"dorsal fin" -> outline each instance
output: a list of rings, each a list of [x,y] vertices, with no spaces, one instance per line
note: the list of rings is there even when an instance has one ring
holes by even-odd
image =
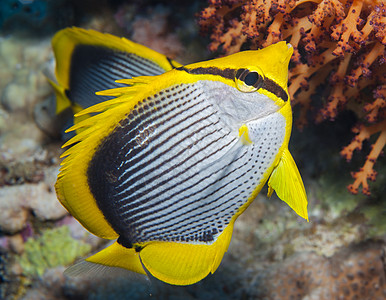
[[[88,137],[92,131],[84,132],[87,128],[93,127],[96,123],[104,124],[103,120],[109,120],[117,115],[112,109],[118,106],[128,112],[137,104],[139,98],[134,96],[138,95],[145,86],[153,81],[155,77],[142,76],[134,79],[128,79],[123,82],[129,86],[108,90],[98,92],[99,95],[114,95],[116,98],[96,104],[75,114],[77,118],[87,115],[104,112],[104,114],[99,114],[85,119],[66,130],[66,132],[77,131],[77,135],[65,143],[62,147],[66,147],[81,141]],[[61,157],[67,156],[69,154],[65,152]]]
[[[57,182],[55,186],[58,198],[60,201],[73,216],[81,222],[83,226],[96,235],[104,238],[113,239],[118,237],[118,235],[106,220],[103,214],[99,209],[93,196],[90,191],[87,179],[87,168],[94,152],[103,138],[113,130],[116,125],[138,102],[142,98],[133,96],[140,94],[143,88],[151,79],[144,76],[142,81],[136,79],[131,82],[133,86],[128,86],[122,89],[117,98],[103,102],[87,109],[88,110],[78,113],[80,117],[86,114],[97,112],[100,113],[78,123],[71,127],[68,131],[79,130],[79,133],[64,144],[63,147],[72,146],[60,156],[65,157],[61,164],[61,167]]]

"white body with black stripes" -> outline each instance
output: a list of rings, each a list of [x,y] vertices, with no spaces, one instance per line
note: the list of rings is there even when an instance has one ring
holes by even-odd
[[[86,73],[91,82],[101,80],[110,68],[112,73],[129,64],[137,71],[142,56],[154,68],[154,63],[164,69],[177,67],[157,76],[143,76],[116,81],[124,86],[96,93],[113,99],[92,106],[76,114],[75,118],[86,119],[71,127],[78,134],[63,146],[71,146],[65,153],[56,188],[59,200],[89,231],[100,237],[117,240],[114,244],[86,259],[87,262],[128,269],[140,273],[151,275],[170,284],[183,285],[195,283],[217,269],[229,245],[235,220],[247,208],[268,180],[269,195],[273,190],[301,216],[307,218],[307,202],[302,180],[288,149],[292,123],[292,114],[287,88],[288,63],[293,49],[283,41],[261,50],[242,52],[226,57],[183,67],[161,55],[155,61],[151,59],[153,52],[145,49],[144,55],[138,50],[143,48],[130,44],[136,56],[125,55],[113,50],[110,59],[93,62]],[[84,96],[83,84],[73,82],[73,96],[77,91]],[[101,44],[102,36],[98,35],[97,41],[106,55],[106,44]],[[119,42],[113,38],[109,44],[116,46]],[[88,35],[83,31],[78,34]]]
[[[213,242],[228,224],[240,207],[247,203],[252,193],[261,182],[266,171],[272,164],[284,140],[286,124],[284,116],[278,112],[279,107],[265,95],[254,93],[243,93],[220,82],[200,81],[194,84],[184,84],[173,86],[141,101],[100,146],[90,164],[88,171],[89,184],[99,206],[105,213],[107,219],[120,234],[121,241],[125,241],[129,244],[151,241],[164,241]],[[240,142],[239,129],[243,124],[247,125],[252,145],[246,146]]]

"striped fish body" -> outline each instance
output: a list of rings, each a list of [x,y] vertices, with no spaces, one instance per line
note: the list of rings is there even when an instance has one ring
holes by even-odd
[[[254,199],[269,178],[269,192],[273,190],[301,216],[307,219],[307,202],[301,178],[288,149],[288,144],[292,122],[292,114],[286,86],[288,62],[293,49],[283,42],[258,51],[247,51],[216,60],[179,67],[159,76],[137,78],[118,81],[129,86],[97,93],[115,98],[84,110],[79,115],[100,113],[74,126],[72,130],[82,130],[64,146],[73,145],[64,154],[65,158],[56,186],[59,201],[90,231],[101,237],[118,240],[113,245],[90,257],[87,261],[110,266],[121,267],[143,274],[148,272],[157,278],[170,284],[183,285],[195,283],[216,270],[230,242],[234,221]]]
[[[251,94],[244,94],[225,84],[216,82],[201,81],[193,84],[180,84],[174,85],[142,100],[119,124],[98,147],[88,167],[87,176],[90,189],[105,217],[126,244],[130,245],[152,241],[213,242],[243,205],[247,204],[253,192],[263,179],[265,173],[272,164],[284,141],[286,124],[284,116],[278,112],[279,108],[270,99],[263,97],[258,101],[249,101]],[[253,142],[249,147],[239,142],[239,127],[248,119],[252,120],[245,124],[250,127],[250,137]],[[254,120],[255,111],[270,114]]]

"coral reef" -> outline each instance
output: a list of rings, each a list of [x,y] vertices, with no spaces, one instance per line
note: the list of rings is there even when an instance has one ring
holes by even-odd
[[[61,141],[52,139],[60,126],[55,118],[46,123],[43,119],[49,103],[53,103],[53,92],[44,75],[45,65],[51,58],[50,40],[52,36],[30,27],[33,34],[21,38],[18,32],[5,33],[3,29],[12,25],[7,21],[0,34],[0,299],[129,299],[262,299],[289,298],[322,299],[324,295],[336,298],[385,299],[385,262],[386,228],[384,195],[384,184],[386,177],[386,164],[379,158],[376,165],[378,173],[376,182],[371,184],[372,197],[354,196],[342,189],[351,179],[348,173],[329,171],[347,169],[345,163],[331,145],[344,146],[350,141],[338,134],[350,132],[351,123],[344,129],[334,127],[334,123],[324,122],[316,126],[307,126],[300,135],[295,129],[291,138],[294,156],[300,158],[300,168],[305,180],[309,201],[310,223],[300,221],[275,195],[268,199],[263,191],[236,223],[230,247],[216,273],[195,285],[184,287],[169,286],[121,273],[108,275],[106,270],[98,268],[96,273],[69,278],[63,272],[76,256],[99,250],[107,243],[89,233],[61,207],[55,196],[53,186],[58,172]],[[58,21],[64,18],[83,21],[70,24],[130,37],[136,36],[149,46],[153,39],[166,51],[178,49],[178,60],[184,62],[201,61],[209,55],[204,48],[207,41],[198,37],[193,15],[204,1],[187,3],[175,1],[160,4],[153,0],[141,1],[118,1],[98,0],[76,1],[60,0],[60,10],[47,10],[47,17]],[[375,95],[376,76],[369,79],[361,75],[356,88],[345,85],[353,99],[357,90],[364,97],[364,106],[349,98],[346,106],[362,118],[362,126],[370,130],[366,136],[358,126],[358,141],[350,147],[352,153],[365,139],[382,131],[382,88],[377,89]],[[227,37],[235,52],[242,48],[261,46],[244,35],[237,35],[241,22],[239,14],[245,12],[243,4],[266,3],[279,10],[278,1],[216,1],[218,6],[212,6],[218,22],[226,27],[234,22],[235,28]],[[291,1],[296,6],[288,15],[300,17],[331,1]],[[312,74],[308,80],[310,84],[318,84],[319,70],[326,76],[319,81],[330,78],[329,72],[339,68],[340,60],[338,56],[330,56],[331,60]],[[374,30],[367,39],[373,38],[373,43],[365,42],[359,51],[350,55],[347,73],[362,63],[358,60],[377,42]],[[290,37],[292,25],[278,13],[277,17],[266,14],[269,20],[277,20],[274,26]],[[304,48],[304,36],[311,31],[306,28],[302,36],[299,32],[299,59],[313,58]],[[360,18],[365,19],[371,2],[363,2]],[[316,92],[330,94],[332,88],[321,89],[311,86],[308,93]],[[377,71],[379,58],[368,68],[378,76],[383,69]],[[370,113],[374,116],[378,113],[378,120],[363,121]],[[153,20],[164,27],[153,31]],[[302,87],[296,92],[301,96],[307,93]],[[337,115],[339,124],[347,112]],[[315,106],[315,102],[304,101],[304,105]],[[258,32],[263,40],[265,26]],[[373,105],[372,95],[381,99]],[[180,40],[175,49],[174,39]],[[49,24],[49,32],[55,32]],[[337,41],[331,40],[331,48]],[[362,149],[368,150],[365,142]],[[10,2],[2,1],[0,6]],[[223,15],[217,13],[217,7]],[[362,110],[365,105],[368,112]]]
[[[386,279],[383,269],[385,264],[382,259],[383,251],[381,247],[377,244],[359,244],[339,252],[330,259],[312,254],[307,255],[307,258],[297,255],[288,260],[283,264],[256,278],[255,283],[257,287],[254,291],[259,291],[255,297],[259,299],[265,298],[270,299],[317,299],[321,300],[328,299],[383,299],[385,295],[386,291],[384,287]]]
[[[5,186],[0,189],[0,231],[9,234],[14,234],[19,232],[27,226],[27,221],[31,211],[39,221],[55,220],[59,219],[67,215],[67,212],[57,200],[53,187],[56,175],[59,172],[57,167],[46,168],[42,175],[43,179],[39,183],[8,186]],[[12,202],[8,200],[12,198]]]
[[[91,249],[90,245],[84,242],[73,239],[67,226],[62,226],[57,228],[46,230],[43,233],[40,237],[28,239],[25,245],[25,250],[19,261],[24,275],[35,276],[42,276],[46,269],[58,266],[67,265],[71,263],[78,257],[88,253]]]
[[[347,0],[209,0],[209,6],[200,13],[199,20],[203,32],[211,31],[210,36],[212,40],[209,47],[212,51],[218,50],[228,54],[249,48],[254,49],[267,46],[280,40],[287,40],[294,46],[294,52],[289,78],[289,91],[294,105],[300,104],[300,114],[297,120],[297,125],[302,128],[307,122],[307,112],[312,109],[314,121],[319,122],[328,119],[333,121],[341,110],[348,109],[356,111],[360,122],[353,130],[356,135],[353,141],[341,151],[341,155],[350,161],[354,150],[361,150],[363,141],[372,137],[376,139],[363,167],[357,172],[352,173],[355,182],[347,187],[355,195],[361,185],[363,194],[370,195],[368,180],[375,180],[377,173],[372,167],[386,145],[386,68],[385,59],[386,31],[386,1]],[[315,104],[312,100],[317,93],[319,103]]]

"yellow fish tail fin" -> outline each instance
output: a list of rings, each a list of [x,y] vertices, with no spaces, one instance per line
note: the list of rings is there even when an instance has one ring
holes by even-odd
[[[222,259],[229,245],[233,228],[233,224],[228,227],[224,231],[214,243],[210,245],[166,242],[160,242],[150,243],[143,248],[140,252],[141,261],[145,268],[155,277],[164,282],[175,285],[188,285],[193,284],[203,279],[210,273],[214,273],[219,266]]]
[[[293,158],[288,149],[285,149],[279,162],[276,168],[274,169],[268,182],[268,196],[272,196],[271,195],[274,189],[275,190],[279,198],[288,204],[298,215],[302,217],[308,221],[307,202],[307,198],[305,190],[301,176],[295,163]]]
[[[55,93],[56,99],[56,114],[59,114],[66,109],[66,108],[71,107],[71,102],[67,97],[65,93],[65,89],[64,87],[49,79],[47,79],[53,88]]]
[[[85,260],[89,262],[111,267],[118,267],[122,268],[138,273],[143,274],[147,274],[143,268],[139,257],[139,253],[133,248],[127,248],[121,245],[117,242],[116,242]]]
[[[197,282],[204,278],[210,273],[214,273],[219,266],[223,257],[229,246],[233,228],[233,223],[220,236],[214,243],[209,245],[169,242],[153,242],[146,244],[138,251],[134,248],[126,248],[117,242],[84,260],[87,262],[105,266],[123,268],[141,274],[146,274],[147,271],[156,278],[169,284],[178,285],[189,285]],[[87,272],[90,266],[86,265],[85,268],[82,263],[72,266],[65,272],[70,275],[77,275],[84,272],[83,268]]]

